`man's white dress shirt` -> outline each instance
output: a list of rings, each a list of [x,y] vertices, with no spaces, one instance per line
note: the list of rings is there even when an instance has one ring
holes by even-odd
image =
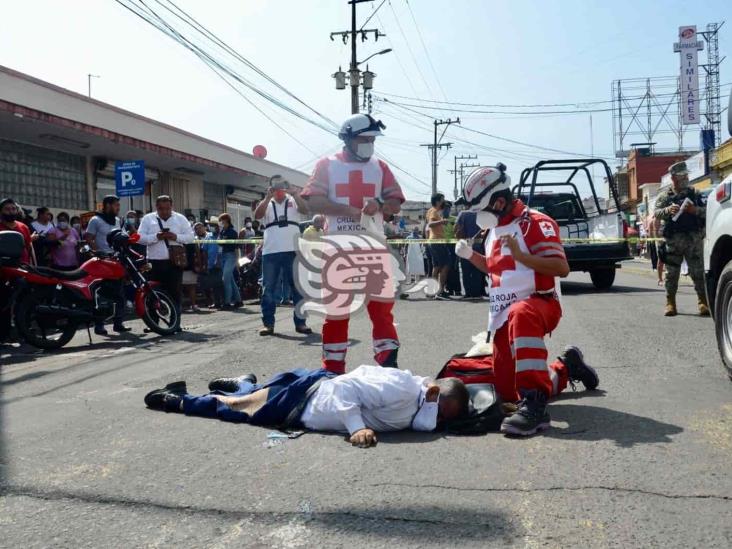
[[[147,246],[147,260],[169,260],[169,252],[164,241],[157,239],[157,234],[162,230],[158,222],[159,217],[156,212],[152,212],[143,217],[138,230],[140,236],[139,243]],[[167,228],[177,236],[177,240],[173,241],[169,241],[169,245],[181,245],[192,243],[194,239],[194,232],[187,218],[181,214],[173,211],[170,217],[166,220],[160,218],[163,228]]]
[[[424,402],[428,378],[412,375],[409,371],[378,366],[362,365],[349,373],[333,378],[324,380],[310,399],[301,416],[301,423],[310,430],[346,432],[352,434],[367,427],[378,432],[403,430],[411,427],[417,429],[418,425],[412,426],[412,421],[422,405],[429,408],[429,413],[437,417],[437,402]]]

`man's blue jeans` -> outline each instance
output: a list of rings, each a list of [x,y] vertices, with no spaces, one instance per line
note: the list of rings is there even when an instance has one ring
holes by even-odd
[[[263,293],[261,303],[263,325],[273,327],[275,324],[275,315],[279,285],[281,276],[285,287],[291,289],[294,304],[297,305],[302,299],[294,284],[293,275],[293,263],[296,256],[294,252],[279,252],[262,255],[262,275]],[[296,327],[305,325],[305,319],[298,317],[296,313],[292,313],[294,321]]]

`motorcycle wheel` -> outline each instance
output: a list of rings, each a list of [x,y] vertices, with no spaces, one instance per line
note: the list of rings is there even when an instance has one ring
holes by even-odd
[[[158,290],[151,290],[144,298],[145,311],[142,319],[146,326],[152,331],[161,335],[171,335],[176,332],[179,321],[179,314],[171,297],[165,292]]]
[[[46,350],[54,350],[62,348],[72,339],[77,329],[77,324],[69,319],[61,319],[50,317],[39,317],[36,312],[36,308],[39,303],[32,295],[25,295],[19,299],[15,306],[15,316],[16,328],[25,341],[31,345]],[[67,323],[59,325],[60,320]]]

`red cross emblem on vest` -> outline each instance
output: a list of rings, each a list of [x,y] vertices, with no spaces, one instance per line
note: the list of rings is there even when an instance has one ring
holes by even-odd
[[[496,239],[493,243],[491,254],[487,259],[487,263],[489,270],[489,274],[491,281],[491,287],[494,288],[501,286],[501,278],[504,271],[514,271],[516,268],[516,264],[512,255],[502,255],[502,244],[500,239]]]
[[[360,209],[364,207],[364,198],[374,198],[376,194],[376,184],[372,183],[364,183],[363,178],[363,173],[362,170],[350,171],[348,175],[348,183],[336,183],[336,198],[348,198],[350,206]]]

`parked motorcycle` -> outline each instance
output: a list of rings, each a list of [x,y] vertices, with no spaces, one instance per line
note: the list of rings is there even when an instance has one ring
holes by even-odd
[[[174,334],[179,323],[179,314],[171,297],[160,289],[157,282],[148,281],[142,273],[149,268],[145,258],[129,248],[138,241],[139,235],[130,235],[117,228],[106,237],[114,252],[98,253],[75,271],[59,271],[50,268],[19,264],[24,244],[21,233],[0,230],[0,284],[11,284],[15,324],[19,333],[29,344],[44,349],[59,349],[70,341],[80,326],[89,327],[94,321],[107,319],[113,316],[123,283],[128,280],[135,288],[134,308],[136,313],[150,330],[162,335]]]

